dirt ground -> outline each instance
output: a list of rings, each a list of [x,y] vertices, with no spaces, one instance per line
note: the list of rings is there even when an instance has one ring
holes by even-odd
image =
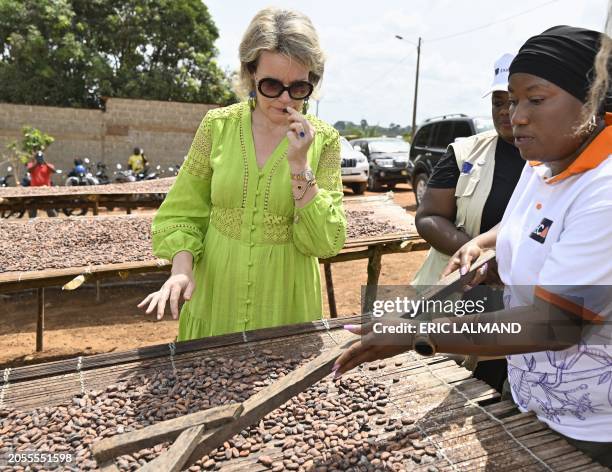
[[[149,292],[157,290],[165,278],[164,273],[129,277],[127,283],[120,280],[105,280],[100,291],[100,302],[96,301],[96,285],[82,287],[73,292],[63,292],[58,289],[45,289],[45,321],[44,352],[35,353],[35,340],[37,308],[35,292],[26,292],[8,297],[0,295],[0,368],[7,366],[11,367],[77,356],[124,350],[174,341],[179,323],[168,316],[159,322],[139,311],[136,306]],[[358,314],[361,301],[360,296],[361,285],[366,283],[367,260],[332,264],[333,279],[339,316]],[[383,256],[380,284],[407,284],[424,259],[426,251],[403,254],[395,254]],[[413,215],[415,210],[414,194],[408,185],[398,185],[394,191],[394,200]],[[324,311],[328,313],[327,302]]]

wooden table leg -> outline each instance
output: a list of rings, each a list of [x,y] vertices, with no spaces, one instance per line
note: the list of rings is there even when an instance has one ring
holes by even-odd
[[[326,286],[328,302],[330,311],[330,318],[337,318],[337,309],[334,290],[333,283],[331,265],[330,263],[324,263],[324,270]]]
[[[96,303],[100,303],[101,301],[101,283],[99,279],[97,280],[96,281],[96,300],[95,298]]]
[[[36,339],[36,351],[40,353],[43,349],[44,318],[44,288],[37,288],[38,310],[37,322]]]
[[[99,212],[99,202],[97,198],[94,200],[93,209],[93,214],[94,216],[98,216]]]
[[[369,246],[368,249],[367,283],[364,300],[363,309],[363,313],[367,313],[373,309],[373,305],[377,295],[377,287],[380,275],[382,256],[382,246]]]

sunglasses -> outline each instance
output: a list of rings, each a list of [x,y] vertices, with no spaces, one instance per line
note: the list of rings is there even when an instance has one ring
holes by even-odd
[[[290,97],[295,100],[303,100],[307,98],[312,94],[314,87],[310,82],[304,81],[296,81],[286,86],[279,80],[272,78],[263,78],[257,83],[257,88],[262,95],[268,98],[279,98],[286,90]]]

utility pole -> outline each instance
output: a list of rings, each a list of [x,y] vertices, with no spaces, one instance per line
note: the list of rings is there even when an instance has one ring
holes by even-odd
[[[417,61],[415,83],[413,109],[412,119],[411,140],[414,136],[416,128],[417,101],[418,95],[419,68],[420,66],[421,41],[421,37],[418,38],[417,53]]]
[[[414,136],[416,125],[417,104],[418,94],[418,86],[420,63],[421,43],[422,39],[420,36],[418,39],[418,44],[415,44],[410,41],[406,40],[400,35],[394,35],[397,39],[409,42],[417,47],[417,54],[416,75],[415,80],[414,99],[413,103],[412,124],[411,134],[414,138]]]

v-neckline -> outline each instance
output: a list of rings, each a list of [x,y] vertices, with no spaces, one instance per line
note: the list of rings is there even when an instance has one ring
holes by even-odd
[[[245,119],[243,120],[244,132],[247,143],[246,143],[251,152],[246,152],[252,156],[250,161],[258,173],[266,173],[273,164],[272,163],[285,153],[288,146],[288,142],[287,137],[284,137],[269,155],[266,161],[262,167],[260,167],[257,161],[257,157],[252,127],[252,113],[249,107],[246,105],[244,115]]]

